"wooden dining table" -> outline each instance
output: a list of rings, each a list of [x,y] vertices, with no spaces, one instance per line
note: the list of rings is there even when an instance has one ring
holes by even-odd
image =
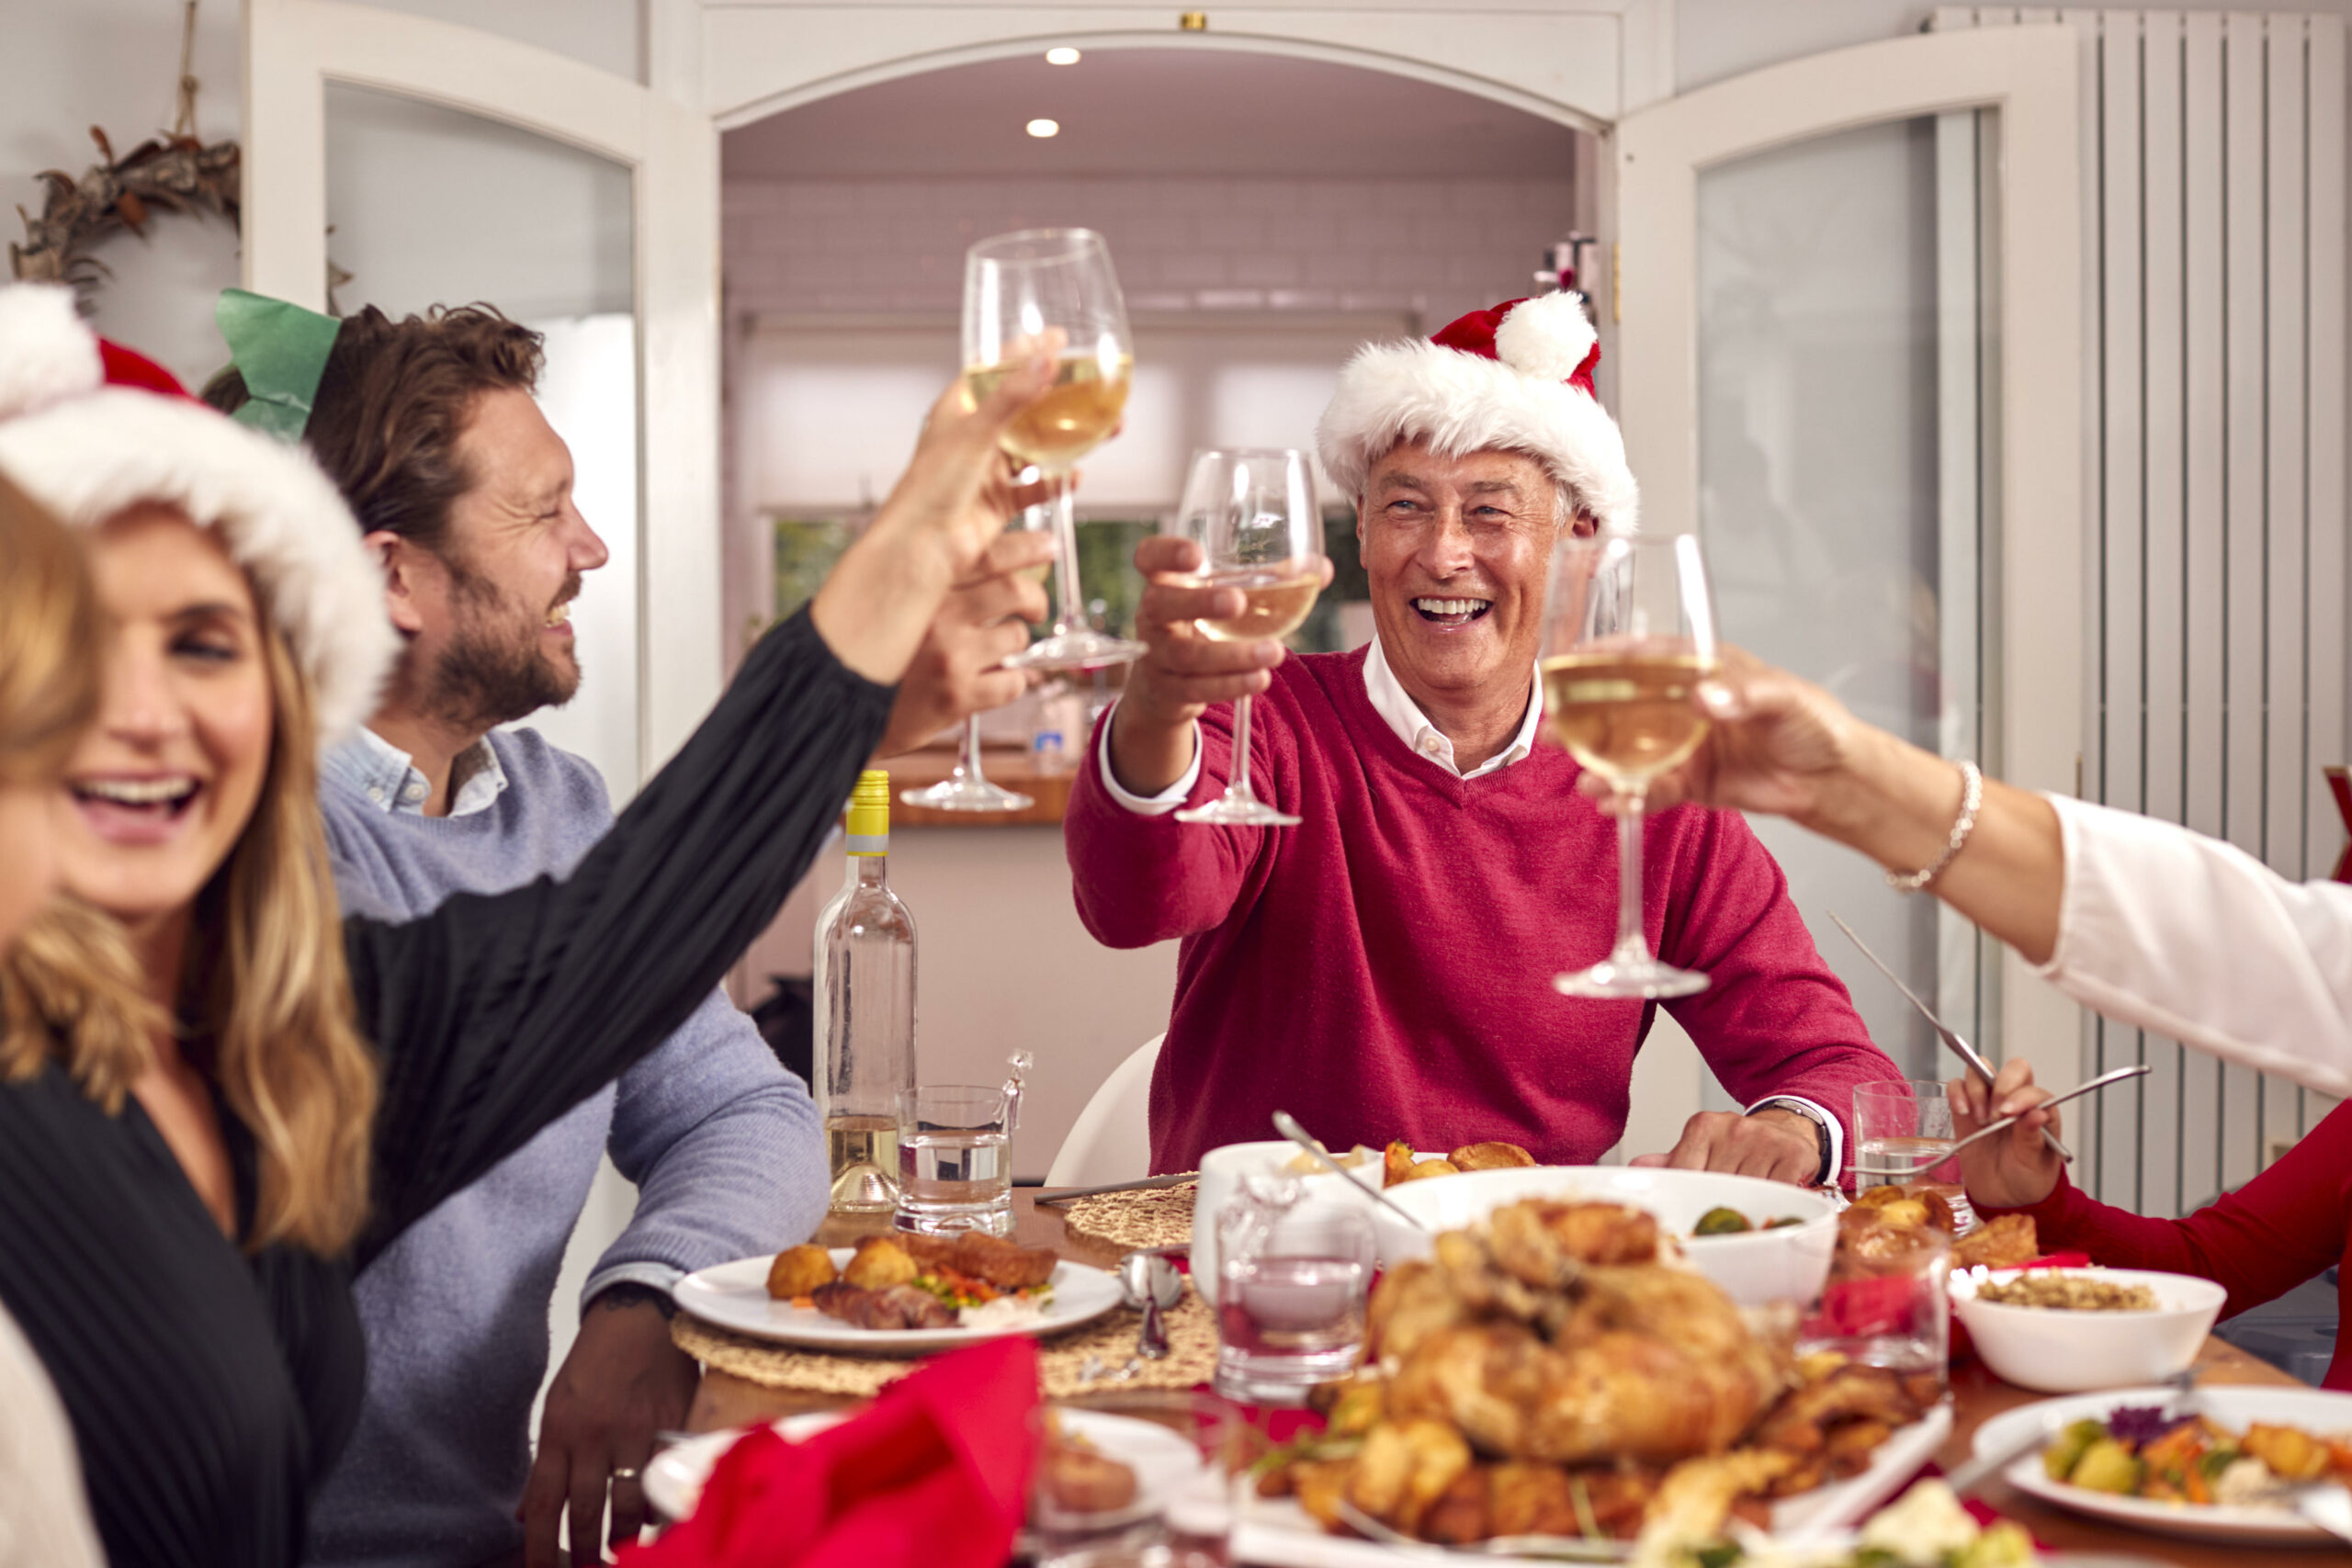
[[[2101,1554],[2190,1568],[2260,1568],[2267,1564],[2312,1564],[2327,1558],[2314,1550],[2206,1544],[2110,1526],[2040,1502],[1994,1479],[1976,1495],[1998,1513],[2025,1526],[2046,1550]],[[744,1427],[842,1403],[834,1396],[773,1389],[726,1372],[706,1369],[691,1407],[687,1428],[699,1432]],[[1951,1373],[1954,1429],[1935,1458],[1945,1470],[1955,1468],[1970,1456],[1972,1435],[1984,1422],[2011,1408],[2046,1396],[2004,1382],[1973,1357]],[[1049,1246],[1070,1260],[1106,1268],[1116,1263],[1120,1249],[1068,1234],[1059,1210],[1037,1205],[1033,1191],[1015,1190],[1015,1239],[1028,1247]],[[2200,1383],[2302,1387],[2287,1374],[2210,1336],[2196,1362]],[[859,1236],[887,1232],[888,1215],[869,1220],[830,1219],[817,1239],[828,1246],[852,1245]]]

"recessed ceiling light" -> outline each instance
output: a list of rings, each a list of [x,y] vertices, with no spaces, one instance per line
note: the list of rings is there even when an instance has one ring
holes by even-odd
[[[1047,51],[1045,57],[1048,63],[1056,65],[1069,65],[1078,63],[1081,58],[1080,51],[1075,47],[1066,46],[1057,46]]]
[[[1041,139],[1051,138],[1058,134],[1060,127],[1057,121],[1047,118],[1037,118],[1027,122],[1025,129],[1029,136]]]

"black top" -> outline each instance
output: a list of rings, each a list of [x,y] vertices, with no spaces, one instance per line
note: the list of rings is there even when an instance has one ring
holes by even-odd
[[[222,1235],[136,1099],[109,1119],[53,1065],[31,1080],[0,1088],[0,1293],[51,1372],[74,1428],[99,1537],[116,1564],[292,1564],[300,1557],[310,1495],[348,1438],[362,1398],[364,1348],[350,1278],[403,1228],[483,1173],[672,1034],[763,926],[808,867],[886,724],[891,694],[843,668],[802,612],[762,641],[714,712],[564,884],[546,878],[498,897],[459,896],[414,923],[345,922],[358,1019],[382,1059],[371,1222],[350,1257],[330,1259],[281,1245],[248,1257]],[[222,1107],[243,1231],[251,1224],[254,1182],[251,1134]]]

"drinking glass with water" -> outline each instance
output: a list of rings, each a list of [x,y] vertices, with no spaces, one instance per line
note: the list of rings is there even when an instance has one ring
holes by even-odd
[[[1249,1176],[1219,1215],[1217,1303],[1219,1349],[1215,1388],[1224,1397],[1257,1404],[1304,1404],[1312,1387],[1346,1376],[1360,1360],[1365,1337],[1367,1294],[1375,1262],[1374,1233],[1367,1217],[1357,1205],[1306,1199],[1304,1186],[1288,1177]]]
[[[1016,1127],[1023,1078],[1032,1063],[1030,1053],[1017,1051],[1009,1060],[1012,1073],[1001,1086],[934,1085],[901,1091],[899,1111],[899,1192],[894,1222],[898,1229],[935,1234],[974,1229],[1003,1236],[1012,1234],[1010,1136]]]

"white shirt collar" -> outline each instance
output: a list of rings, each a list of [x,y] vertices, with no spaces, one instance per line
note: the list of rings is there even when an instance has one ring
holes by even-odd
[[[352,739],[334,749],[327,758],[326,770],[388,814],[422,815],[431,787],[411,756],[363,726]],[[462,817],[488,809],[509,782],[486,736],[452,760],[453,792],[448,816]]]
[[[1415,754],[1468,780],[1481,777],[1525,759],[1532,753],[1542,720],[1541,684],[1531,668],[1531,694],[1524,717],[1510,747],[1464,775],[1458,770],[1453,740],[1430,722],[1397,680],[1375,635],[1369,646],[1363,671],[1367,695],[1376,712]]]

